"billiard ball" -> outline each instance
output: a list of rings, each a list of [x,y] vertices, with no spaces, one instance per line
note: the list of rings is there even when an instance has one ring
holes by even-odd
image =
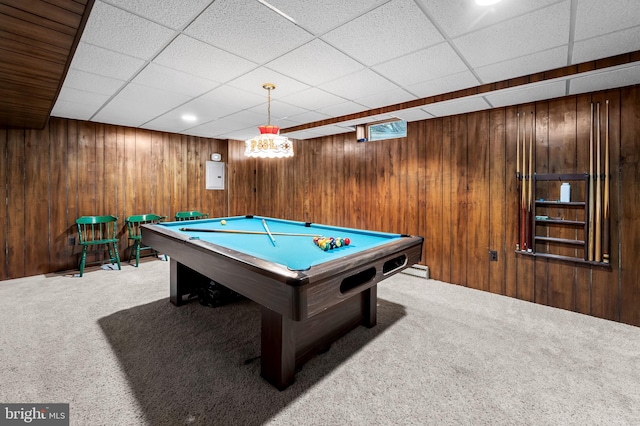
[[[345,246],[348,246],[350,243],[350,239],[348,238],[344,238],[344,242]]]
[[[220,224],[221,222],[221,225],[226,225],[226,220],[221,220]]]

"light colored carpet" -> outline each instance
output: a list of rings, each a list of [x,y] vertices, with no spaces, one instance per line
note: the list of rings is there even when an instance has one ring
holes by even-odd
[[[54,274],[0,282],[0,402],[69,402],[72,425],[259,425],[486,425],[631,425],[640,423],[640,328],[620,324],[404,274],[394,276],[379,285],[378,326],[371,329],[359,327],[306,364],[291,387],[280,393],[259,376],[259,307],[252,302],[244,301],[219,308],[204,307],[196,302],[177,308],[168,302],[168,262],[148,259],[137,268],[123,264],[123,271],[92,269],[81,278]]]

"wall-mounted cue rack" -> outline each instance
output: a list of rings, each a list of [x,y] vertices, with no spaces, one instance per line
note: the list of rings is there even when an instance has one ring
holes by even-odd
[[[582,173],[536,174],[534,162],[534,144],[535,119],[533,114],[517,113],[517,159],[516,176],[520,201],[519,217],[519,231],[516,254],[610,267],[610,225],[609,194],[610,177],[609,168],[609,101],[606,100],[605,115],[604,148],[601,142],[601,119],[600,104],[591,105],[589,148],[589,172]],[[546,199],[536,195],[546,193]]]

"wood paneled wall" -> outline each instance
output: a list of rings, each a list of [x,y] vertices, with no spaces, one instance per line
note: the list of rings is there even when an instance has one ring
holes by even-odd
[[[637,260],[640,250],[640,87],[626,88],[535,103],[409,123],[407,139],[357,143],[353,133],[295,142],[295,158],[274,160],[248,160],[242,157],[243,142],[229,141],[230,173],[243,178],[229,186],[237,193],[232,198],[249,202],[231,202],[230,214],[255,214],[425,236],[422,264],[428,265],[433,278],[490,292],[640,326],[640,264]],[[535,118],[535,168],[537,173],[580,173],[588,171],[590,102],[604,103],[607,98],[610,102],[611,188],[611,269],[517,255],[519,194],[516,178],[516,113],[533,114]],[[559,189],[541,184],[535,197],[552,197]],[[498,262],[489,262],[489,249],[498,251]]]
[[[220,153],[226,162],[227,141],[186,136],[80,121],[52,118],[44,130],[0,129],[0,199],[8,201],[0,204],[0,246],[7,249],[0,250],[0,280],[78,268],[79,246],[69,244],[69,238],[77,238],[75,219],[83,215],[113,215],[119,218],[120,253],[125,259],[128,255],[125,221],[128,215],[154,213],[172,218],[177,211],[195,209],[215,215],[225,215],[227,210],[227,191],[208,191],[204,189],[205,162],[214,151]]]
[[[214,216],[254,214],[425,236],[422,264],[428,265],[433,278],[469,287],[640,326],[640,188],[640,86],[409,123],[407,139],[357,143],[353,133],[294,142],[295,156],[289,159],[259,160],[245,158],[243,141],[223,141],[54,118],[43,131],[0,128],[0,177],[7,185],[0,185],[0,199],[7,199],[7,205],[0,205],[0,253],[0,280],[76,268],[78,248],[67,245],[77,216],[88,214],[116,214],[121,220],[121,254],[127,256],[124,220],[127,215],[152,212],[172,217],[177,210],[200,209]],[[611,189],[611,269],[515,255],[519,201],[516,178],[516,112],[535,113],[536,172],[541,173],[587,172],[588,168],[588,136],[590,103],[610,99]],[[227,191],[204,190],[204,164],[212,152],[220,152],[227,163]],[[536,196],[551,196],[552,188],[542,187]],[[489,262],[489,249],[498,251],[498,262]]]

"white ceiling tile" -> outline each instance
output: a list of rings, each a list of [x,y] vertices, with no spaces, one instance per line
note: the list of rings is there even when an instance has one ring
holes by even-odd
[[[182,93],[189,96],[197,96],[207,92],[218,86],[221,83],[199,77],[159,65],[154,63],[149,63],[132,81],[133,83],[178,93]]]
[[[570,16],[570,2],[566,1],[537,11],[460,37],[452,40],[467,62],[474,68],[515,58],[567,44],[569,40]]]
[[[107,49],[142,59],[149,59],[165,44],[175,35],[174,31],[125,11],[98,1],[94,5],[81,38],[86,43],[93,44]]]
[[[544,51],[484,66],[475,69],[476,73],[480,78],[483,84],[499,81],[562,67],[567,66],[568,48],[567,44],[559,47]]]
[[[603,58],[633,51],[640,50],[640,25],[626,30],[620,31],[602,36],[575,42],[573,48],[572,63],[575,64]]]
[[[312,1],[288,0],[269,0],[269,3],[295,20],[297,24],[306,29],[314,34],[318,35],[345,23],[362,14],[385,1],[386,0],[360,0],[356,1],[334,0]]]
[[[128,80],[146,63],[140,59],[114,52],[92,45],[80,41],[71,64],[71,68],[120,80]]]
[[[566,95],[566,81],[563,79],[546,83],[540,83],[529,86],[511,88],[489,93],[484,96],[494,107],[500,107],[525,103],[561,97]]]
[[[311,39],[312,35],[302,29],[264,5],[254,0],[216,0],[193,23],[186,28],[185,33],[227,51],[232,51],[237,55],[259,63],[265,62],[279,56]]]
[[[255,63],[226,52],[202,42],[181,34],[161,53],[155,58],[154,62],[161,65],[201,77],[210,80],[224,82],[232,79],[249,71],[256,67]]]
[[[89,120],[98,108],[96,107],[91,107],[83,103],[70,102],[62,99],[58,99],[51,113],[52,116],[57,117],[68,118],[82,120]]]
[[[272,99],[276,99],[310,88],[310,86],[300,82],[282,74],[264,67],[263,66],[226,83],[230,86],[244,90],[260,96],[266,96],[267,93],[262,84],[269,83],[273,84],[277,87],[271,91],[271,95]]]
[[[314,86],[324,83],[354,72],[364,67],[360,64],[339,51],[320,40],[316,39],[267,64],[266,67],[291,77],[303,83]]]
[[[371,108],[376,108],[409,101],[417,98],[403,89],[397,89],[387,92],[377,93],[359,98],[355,99],[356,102]]]
[[[314,132],[314,129],[309,130],[303,130],[282,134],[291,139],[298,140],[304,140],[318,138],[323,136],[320,133]],[[299,145],[294,145],[294,156],[298,146]],[[300,148],[303,149],[303,147],[301,144]]]
[[[390,113],[393,115],[408,122],[423,120],[433,118],[433,116],[421,108],[414,108],[412,109],[403,110]]]
[[[471,0],[444,1],[440,0],[417,0],[439,24],[445,33],[452,38],[522,15],[558,2],[558,0],[539,0],[531,1],[509,0],[490,6],[480,6]]]
[[[570,87],[569,94],[576,94],[609,89],[631,85],[640,84],[640,64],[637,62],[632,65],[628,65],[617,67],[611,70],[601,70],[579,77],[570,79]]]
[[[322,126],[313,128],[313,132],[323,136],[340,134],[356,132],[353,128],[346,127],[335,125],[329,125],[327,126]]]
[[[186,96],[134,84],[129,84],[100,111],[96,115],[94,119],[98,121],[102,121],[111,123],[119,117],[127,122],[127,125],[137,127],[156,117],[161,115],[183,103],[187,102],[190,98]]]
[[[380,63],[441,42],[445,39],[442,36],[413,0],[393,0],[356,19],[326,34],[322,38],[344,52],[361,62],[369,66]]]
[[[173,29],[180,29],[189,22],[209,4],[212,0],[184,0],[174,1],[142,0],[108,0],[110,4],[134,13],[142,17],[161,24]]]
[[[378,74],[368,69],[363,69],[354,73],[337,79],[319,86],[319,88],[326,91],[342,97],[346,99],[355,99],[360,98],[375,92],[387,92],[398,88],[398,86]]]
[[[306,111],[306,112],[288,117],[287,116],[288,120],[294,121],[298,124],[304,124],[317,121],[325,120],[331,118],[330,116],[313,111]]]
[[[207,123],[189,129],[190,134],[195,134],[206,137],[218,137],[233,131],[250,128],[252,125],[254,128],[254,136],[257,132],[257,126],[253,123],[261,123],[262,116],[253,113],[248,111],[241,111],[241,112]]]
[[[606,34],[631,27],[640,25],[640,1],[636,0],[618,0],[614,1],[592,0],[579,0],[577,7],[575,29],[575,41]]]
[[[66,76],[64,83],[64,88],[71,88],[81,90],[87,92],[97,93],[105,95],[111,95],[121,88],[125,82],[125,81],[86,72],[72,68],[70,68]]]
[[[307,110],[281,101],[274,101],[272,98],[271,105],[271,118],[272,120],[285,118],[307,112]],[[268,117],[268,106],[267,101],[249,109],[250,111],[264,114],[265,118]]]
[[[95,110],[101,106],[110,98],[110,94],[102,94],[80,90],[69,87],[63,87],[58,95],[58,99],[70,102],[87,105]]]
[[[354,113],[363,111],[367,109],[365,106],[351,101],[345,102],[318,109],[317,111],[323,114],[328,115],[332,117],[337,117]]]
[[[316,88],[311,88],[279,99],[285,102],[309,110],[316,110],[338,104],[345,102],[345,99]]]
[[[227,114],[234,113],[241,110],[251,108],[257,105],[265,104],[265,111],[266,113],[267,93],[265,89],[263,94],[259,95],[240,89],[226,85],[222,85],[200,97],[200,99],[207,102],[213,107],[228,110]]]
[[[477,86],[479,82],[475,76],[469,71],[450,75],[429,81],[406,87],[406,90],[418,97],[422,98],[442,94]]]
[[[242,129],[235,130],[231,132],[227,133],[219,134],[216,138],[244,141],[251,138],[254,138],[258,133],[257,127],[253,126]],[[295,155],[295,148],[294,153]]]
[[[482,110],[492,108],[482,97],[474,97],[472,98],[466,98],[434,104],[423,107],[425,111],[437,117],[441,117],[446,116]]]
[[[405,86],[427,81],[468,70],[468,68],[448,43],[442,43],[440,44],[373,67],[378,72],[396,83],[400,85]]]
[[[236,111],[228,109],[223,105],[201,99],[194,99],[160,116],[144,125],[145,128],[176,132],[180,132],[184,130],[219,118]],[[187,122],[181,117],[186,114],[197,117],[194,122]]]

